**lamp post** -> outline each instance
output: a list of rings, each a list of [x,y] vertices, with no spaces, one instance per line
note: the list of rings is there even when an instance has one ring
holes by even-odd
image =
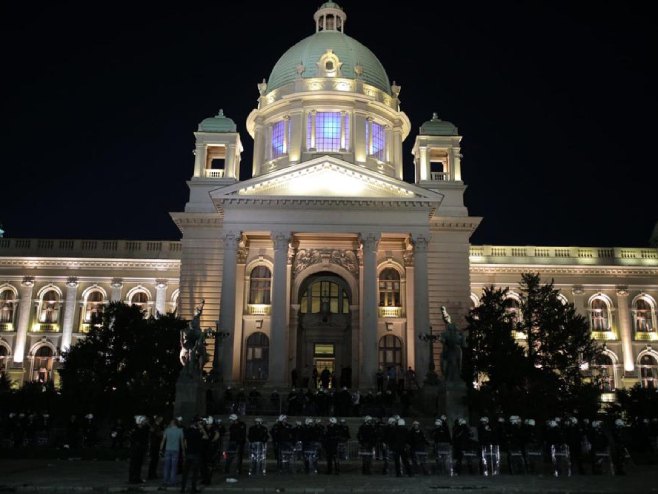
[[[427,374],[424,383],[433,385],[438,384],[439,379],[435,369],[436,369],[434,361],[434,354],[433,350],[434,344],[440,340],[440,335],[432,334],[432,327],[430,324],[428,333],[423,333],[419,334],[419,340],[428,343],[429,349],[429,366]]]
[[[223,377],[221,367],[220,354],[221,342],[230,336],[229,332],[220,331],[219,321],[215,321],[216,326],[216,330],[208,329],[208,334],[214,336],[215,340],[215,346],[214,350],[212,371],[209,377],[211,382],[221,382]]]

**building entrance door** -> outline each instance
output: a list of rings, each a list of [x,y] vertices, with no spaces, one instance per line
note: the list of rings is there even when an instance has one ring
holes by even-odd
[[[345,372],[345,368],[351,366],[352,353],[351,344],[351,323],[349,286],[342,278],[332,273],[319,273],[308,278],[300,289],[300,308],[298,334],[297,342],[298,368],[303,369],[308,366],[311,370],[315,367],[319,377],[325,368],[330,372],[336,372],[336,385],[340,387],[340,377]]]

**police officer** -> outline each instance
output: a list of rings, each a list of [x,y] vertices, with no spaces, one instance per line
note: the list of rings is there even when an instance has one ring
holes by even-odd
[[[336,418],[332,416],[330,419],[324,435],[324,445],[327,457],[327,465],[328,467],[327,474],[335,473],[337,476],[339,473],[339,463],[337,460],[337,453],[338,443],[341,437],[341,429]]]
[[[263,424],[262,418],[258,417],[254,419],[254,424],[249,428],[248,435],[248,440],[252,449],[250,456],[251,461],[255,463],[253,474],[257,473],[260,470],[263,474],[265,470],[263,463],[265,459],[266,451],[266,446],[269,434],[267,429]],[[251,469],[249,474],[252,474]],[[255,450],[253,449],[255,445]]]
[[[237,458],[237,472],[239,476],[242,472],[242,463],[246,438],[247,428],[245,423],[239,420],[238,416],[235,414],[230,414],[229,419],[230,424],[228,429],[229,439],[228,450],[235,451]],[[225,467],[225,473],[229,473],[232,460],[232,456],[228,455]]]
[[[283,430],[290,427],[287,421],[287,416],[282,414],[278,418],[274,425],[272,427],[270,431],[270,435],[272,439],[272,443],[274,451],[274,455],[276,459],[277,463],[277,467],[280,471],[281,467],[281,459],[280,454],[281,448],[282,434]]]
[[[472,434],[466,420],[462,418],[458,418],[455,422],[452,433],[453,445],[453,449],[455,461],[455,473],[459,475],[462,469],[462,463],[465,449],[468,449],[472,441]]]
[[[359,428],[357,435],[357,437],[361,451],[362,465],[362,474],[368,475],[372,474],[371,470],[373,455],[369,453],[375,448],[377,441],[377,431],[373,420],[371,416],[366,416],[363,423]]]
[[[393,453],[396,475],[398,477],[402,477],[401,462],[405,472],[409,477],[413,477],[413,473],[410,467],[408,454],[409,434],[406,428],[406,424],[404,419],[401,418],[397,420],[397,424],[391,428],[388,440],[388,445]]]
[[[410,430],[408,440],[410,446],[412,463],[415,472],[419,472],[419,467],[424,475],[428,475],[424,459],[426,455],[426,448],[429,444],[429,442],[426,438],[422,430],[418,421],[414,421]],[[419,462],[419,458],[423,458],[423,462]]]

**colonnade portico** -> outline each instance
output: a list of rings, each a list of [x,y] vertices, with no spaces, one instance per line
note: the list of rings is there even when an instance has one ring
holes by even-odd
[[[342,340],[347,347],[337,356],[343,365],[352,368],[352,385],[364,388],[375,387],[375,375],[380,364],[379,347],[383,327],[389,327],[380,320],[378,276],[390,253],[380,251],[382,235],[379,231],[321,234],[286,231],[257,232],[226,230],[223,236],[225,243],[223,259],[219,331],[227,331],[232,335],[219,344],[220,351],[215,354],[213,366],[222,373],[224,385],[246,380],[245,369],[248,337],[256,332],[264,333],[269,338],[267,384],[278,388],[290,383],[290,371],[295,367],[309,363],[310,344],[306,348],[306,352],[299,353],[304,336],[300,316],[300,298],[310,277],[330,273],[342,279],[350,286],[349,310],[345,308],[345,320],[350,333]],[[249,273],[242,274],[247,283],[235,283],[239,244],[241,263],[253,266],[264,261],[271,269],[271,302],[257,318],[258,326],[253,325],[252,307],[247,303],[249,290]],[[403,343],[401,366],[418,367],[419,348],[409,337],[416,334],[415,326],[426,328],[430,322],[426,303],[419,310],[409,310],[413,317],[398,323],[400,333],[394,333]],[[429,234],[389,234],[387,239],[404,249],[406,245],[418,245],[426,250]],[[423,272],[419,282],[414,282],[412,290],[425,292],[421,299],[427,300],[427,255],[416,260],[415,269]],[[318,258],[308,265],[297,258],[298,252],[306,256],[311,252]],[[337,263],[341,255],[353,260],[352,264],[346,267]],[[324,239],[326,249],[313,241],[311,237]],[[398,265],[404,266],[403,256],[399,254]],[[330,339],[315,336],[321,343]],[[412,354],[411,360],[405,358],[409,353],[410,347]]]

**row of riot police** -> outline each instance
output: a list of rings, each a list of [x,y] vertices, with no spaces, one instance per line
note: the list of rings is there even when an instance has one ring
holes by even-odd
[[[344,419],[339,420],[334,417],[329,418],[325,428],[320,419],[306,418],[304,423],[298,422],[294,425],[290,424],[286,415],[280,415],[270,431],[278,470],[282,472],[286,471],[293,472],[297,463],[303,463],[305,473],[317,473],[319,460],[323,449],[326,456],[328,474],[340,474],[340,458],[346,458],[347,450],[347,442],[350,438],[349,428]]]

